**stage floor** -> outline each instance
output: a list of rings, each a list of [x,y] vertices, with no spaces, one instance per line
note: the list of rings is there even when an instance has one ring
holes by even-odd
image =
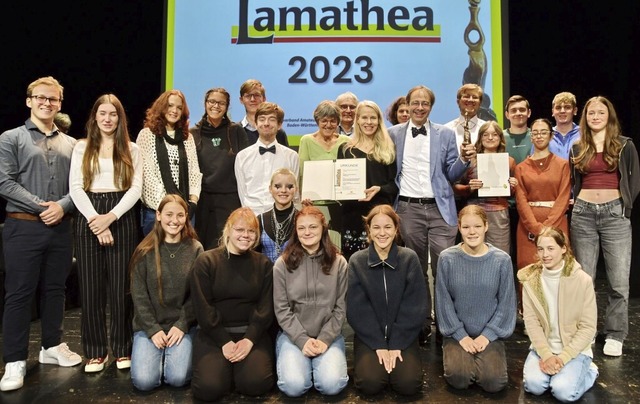
[[[189,387],[177,389],[164,386],[148,394],[138,392],[131,384],[129,372],[118,370],[112,360],[104,371],[96,374],[85,374],[81,365],[71,368],[38,364],[37,357],[39,349],[40,321],[34,321],[31,326],[30,352],[24,388],[10,392],[0,392],[0,403],[14,404],[37,403],[114,403],[119,402],[154,403],[190,403],[194,401]],[[463,391],[451,389],[443,378],[441,347],[437,346],[433,338],[428,346],[421,348],[424,378],[422,394],[415,397],[403,397],[390,392],[368,397],[360,395],[350,382],[348,386],[338,397],[324,397],[314,391],[299,399],[288,399],[275,388],[271,394],[256,398],[232,394],[224,400],[230,403],[261,402],[265,403],[296,402],[314,403],[407,402],[449,403],[454,402],[472,403],[487,402],[512,403],[549,403],[556,402],[549,393],[539,397],[525,393],[522,389],[522,369],[527,353],[529,343],[520,323],[506,343],[509,371],[509,386],[501,393],[489,394],[476,387]],[[640,297],[630,300],[630,334],[625,342],[623,356],[619,358],[605,357],[602,353],[603,341],[599,337],[594,346],[595,361],[601,373],[594,387],[583,396],[582,403],[640,403]],[[80,321],[80,308],[73,308],[66,311],[64,341],[76,352],[81,353],[79,325]],[[349,326],[345,326],[349,372],[352,373],[352,337]],[[597,289],[601,323],[606,284],[602,281],[597,281]],[[3,337],[0,333],[0,346]]]

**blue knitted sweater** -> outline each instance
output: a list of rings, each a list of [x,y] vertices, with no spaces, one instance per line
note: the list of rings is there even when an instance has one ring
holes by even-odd
[[[481,256],[472,256],[465,253],[459,245],[448,248],[441,253],[438,263],[435,298],[436,314],[441,333],[446,337],[452,337],[458,341],[467,336],[474,338],[482,334],[490,341],[511,336],[514,329],[516,316],[516,300],[513,270],[511,260],[508,254],[488,244],[489,248],[488,252]]]

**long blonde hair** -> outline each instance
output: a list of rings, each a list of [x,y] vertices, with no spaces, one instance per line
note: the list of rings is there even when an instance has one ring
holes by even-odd
[[[380,163],[388,165],[394,162],[395,158],[395,147],[384,125],[384,120],[382,112],[380,108],[374,101],[364,100],[357,104],[355,115],[355,121],[353,136],[346,146],[345,152],[351,152],[351,149],[364,142],[366,135],[363,134],[357,119],[361,115],[364,108],[368,107],[375,111],[378,119],[378,126],[376,132],[373,137],[374,146],[371,155],[374,160]]]

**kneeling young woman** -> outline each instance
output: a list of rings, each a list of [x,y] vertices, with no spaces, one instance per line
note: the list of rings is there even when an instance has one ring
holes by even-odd
[[[457,221],[463,242],[442,251],[438,265],[438,274],[436,278],[436,314],[444,340],[443,345],[444,378],[453,388],[464,389],[475,383],[488,392],[496,392],[504,389],[508,384],[507,363],[503,340],[511,335],[515,327],[516,311],[515,288],[511,258],[508,254],[484,241],[488,226],[486,212],[478,205],[468,205],[460,211]]]
[[[564,233],[559,228],[546,228],[535,239],[539,261],[518,271],[518,278],[523,286],[523,312],[525,324],[532,346],[523,368],[524,390],[539,396],[549,389],[556,399],[564,402],[577,400],[592,387],[598,375],[598,369],[592,362],[593,355],[591,345],[596,334],[597,318],[597,307],[592,279],[574,258]]]

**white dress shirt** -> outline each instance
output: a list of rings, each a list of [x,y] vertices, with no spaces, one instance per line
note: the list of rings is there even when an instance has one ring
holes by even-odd
[[[293,150],[281,145],[275,141],[266,146],[259,138],[256,143],[244,149],[237,154],[234,168],[238,186],[238,193],[242,206],[251,208],[256,216],[272,208],[274,201],[269,190],[271,177],[274,171],[281,168],[289,168],[298,178],[299,172],[299,161],[298,154]],[[260,154],[259,147],[267,148],[273,145],[276,147],[275,153],[267,152]]]
[[[422,198],[426,197],[433,198],[434,194],[432,187],[430,175],[430,142],[431,136],[429,122],[428,120],[424,125],[428,135],[419,135],[414,137],[412,133],[412,128],[417,127],[411,121],[407,127],[404,151],[401,170],[402,174],[400,180],[399,195],[409,197]]]
[[[464,139],[464,129],[465,119],[462,115],[457,118],[445,124],[445,126],[455,131],[456,133],[456,140],[458,151],[460,150],[460,147]],[[479,129],[486,121],[480,119],[477,115],[469,119],[469,130],[471,137],[471,143],[475,144],[478,138],[478,133]]]

